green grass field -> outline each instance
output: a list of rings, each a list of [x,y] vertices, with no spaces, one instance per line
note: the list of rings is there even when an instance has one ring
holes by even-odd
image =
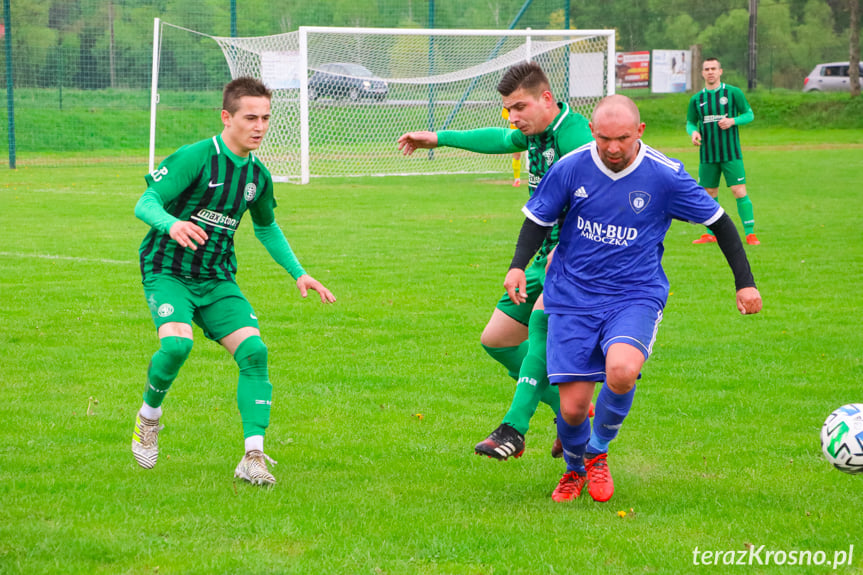
[[[0,573],[261,573],[333,574],[828,573],[834,566],[693,566],[694,548],[725,553],[764,545],[766,550],[823,552],[827,561],[854,546],[853,560],[835,573],[863,573],[860,501],[863,477],[833,471],[820,454],[819,431],[825,416],[842,404],[863,401],[860,325],[863,212],[859,209],[862,157],[859,132],[785,132],[778,128],[744,135],[748,176],[762,245],[747,249],[766,306],[760,315],[743,317],[736,312],[731,274],[716,246],[692,246],[701,229],[677,221],[667,235],[665,265],[672,291],[652,359],[646,364],[632,413],[612,447],[610,463],[618,488],[610,503],[555,504],[549,497],[564,467],[548,455],[554,435],[551,412],[540,406],[523,458],[502,463],[473,455],[473,446],[498,425],[510,401],[513,384],[477,343],[498,296],[521,220],[519,211],[527,192],[509,187],[504,156],[499,178],[461,176],[316,180],[309,186],[277,185],[277,217],[306,269],[331,288],[340,300],[332,307],[300,298],[287,274],[271,261],[246,222],[238,234],[239,283],[256,309],[269,350],[275,401],[266,446],[279,484],[269,491],[233,481],[232,472],[242,453],[242,433],[235,401],[236,368],[231,358],[196,330],[196,346],[165,402],[160,462],[152,472],[137,468],[129,449],[134,415],[141,402],[145,370],[157,343],[140,284],[135,252],[147,228],[131,214],[143,184],[143,167],[28,168],[1,172],[0,191],[4,208],[0,236],[0,353],[5,400],[0,405]],[[697,159],[678,134],[659,140],[695,170]],[[720,199],[739,223],[728,191]]]

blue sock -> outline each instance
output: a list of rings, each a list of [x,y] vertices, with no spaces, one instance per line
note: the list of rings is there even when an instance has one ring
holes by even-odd
[[[567,471],[574,471],[580,474],[585,474],[584,459],[585,448],[590,437],[590,420],[587,416],[580,425],[572,426],[567,423],[562,416],[557,416],[557,428],[558,434],[564,449],[564,458],[567,463]]]
[[[635,390],[635,386],[628,393],[620,395],[613,392],[607,385],[603,385],[596,401],[593,432],[586,450],[591,453],[606,453],[610,442],[616,437],[621,426],[632,406]]]

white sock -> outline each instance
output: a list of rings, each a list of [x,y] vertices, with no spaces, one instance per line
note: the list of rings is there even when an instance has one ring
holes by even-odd
[[[263,452],[263,447],[264,435],[256,435],[245,438],[245,449],[246,453],[250,452],[255,450]]]
[[[162,410],[161,406],[157,407],[152,407],[144,402],[139,412],[144,418],[151,420],[158,420],[162,414]]]

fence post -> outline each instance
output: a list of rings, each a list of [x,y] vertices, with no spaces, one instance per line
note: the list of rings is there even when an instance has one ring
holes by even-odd
[[[14,87],[12,63],[12,45],[11,38],[12,34],[11,17],[11,0],[4,0],[4,21],[5,31],[7,102],[8,126],[9,152],[9,166],[11,170],[16,168],[15,132],[14,111]]]
[[[151,79],[150,114],[150,142],[149,149],[148,168],[151,173],[155,168],[155,145],[157,105],[159,100],[158,89],[158,79],[160,66],[161,22],[159,17],[154,18],[153,49]]]

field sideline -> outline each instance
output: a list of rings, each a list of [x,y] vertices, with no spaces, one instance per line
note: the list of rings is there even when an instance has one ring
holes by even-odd
[[[0,573],[554,574],[599,573],[827,573],[831,566],[694,566],[693,550],[744,551],[751,545],[775,551],[822,551],[828,559],[854,545],[853,563],[836,568],[836,573],[863,573],[859,502],[863,478],[833,471],[820,454],[819,429],[827,414],[844,403],[863,402],[859,280],[863,266],[860,138],[847,132],[843,144],[826,131],[796,145],[791,137],[776,137],[777,150],[755,139],[744,155],[761,245],[747,249],[766,306],[759,316],[743,317],[736,312],[731,274],[716,246],[691,246],[701,229],[675,221],[668,235],[664,262],[672,292],[653,356],[645,367],[633,409],[608,458],[618,487],[610,503],[555,504],[549,497],[564,467],[548,455],[554,434],[550,410],[541,405],[521,459],[502,463],[474,456],[472,446],[497,426],[508,405],[514,385],[477,344],[497,297],[521,221],[526,188],[512,189],[505,177],[508,159],[501,157],[501,177],[464,176],[314,180],[309,186],[277,185],[277,218],[306,269],[332,289],[340,301],[329,307],[300,299],[289,276],[271,261],[246,222],[238,233],[239,283],[254,306],[270,353],[275,405],[265,450],[276,460],[277,486],[267,491],[232,481],[242,436],[235,400],[236,368],[231,358],[196,330],[195,348],[165,402],[160,462],[153,471],[139,470],[128,448],[147,363],[157,344],[140,285],[135,252],[147,228],[131,212],[143,188],[143,167],[29,168],[2,172],[0,192],[5,208],[0,233],[0,351],[5,402],[0,403]],[[731,194],[723,188],[720,199],[739,225]],[[693,172],[698,160],[690,149],[676,153]]]

